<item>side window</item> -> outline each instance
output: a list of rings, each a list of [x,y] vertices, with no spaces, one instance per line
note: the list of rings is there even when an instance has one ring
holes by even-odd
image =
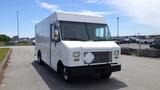
[[[102,28],[96,27],[95,32],[95,36],[98,37],[102,37],[103,38],[105,34],[105,32],[104,28]]]

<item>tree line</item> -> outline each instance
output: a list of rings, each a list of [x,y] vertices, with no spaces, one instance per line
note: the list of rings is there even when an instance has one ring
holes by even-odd
[[[0,42],[8,42],[10,39],[10,37],[4,34],[0,34]]]

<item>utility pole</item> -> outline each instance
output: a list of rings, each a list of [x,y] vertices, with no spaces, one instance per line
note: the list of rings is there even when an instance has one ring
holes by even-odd
[[[117,17],[117,38],[119,38],[119,17]]]
[[[17,32],[18,42],[19,44],[19,12],[17,10]]]

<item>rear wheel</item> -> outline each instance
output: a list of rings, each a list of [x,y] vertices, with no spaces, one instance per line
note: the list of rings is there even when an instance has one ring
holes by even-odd
[[[41,66],[43,64],[43,60],[42,62],[40,51],[38,54],[38,61]]]
[[[108,78],[106,79],[110,78],[110,77],[112,73],[113,72],[104,72],[106,73],[102,73],[100,74],[102,78]]]

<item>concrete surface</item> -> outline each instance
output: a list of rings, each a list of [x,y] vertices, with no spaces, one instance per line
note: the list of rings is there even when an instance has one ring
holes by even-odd
[[[102,79],[98,77],[93,76],[81,77],[77,77],[73,82],[69,84],[64,82],[61,77],[58,76],[53,70],[49,69],[49,67],[45,65],[40,66],[36,60],[35,62],[34,55],[34,48],[33,46],[27,47],[29,46],[24,46],[22,47],[12,47],[13,49],[9,63],[8,62],[8,67],[5,72],[4,76],[5,76],[0,86],[0,90],[159,90],[160,88],[160,61],[159,59],[147,58],[140,57],[128,56],[122,55],[120,59],[122,63],[122,71],[113,73],[110,79],[108,80]]]
[[[34,47],[18,47],[14,46],[16,47],[10,47],[13,48],[12,51],[11,56],[9,61],[8,66],[5,72],[4,77],[4,78],[0,87],[0,90],[45,90],[49,89],[48,87],[40,76],[36,71],[34,67],[33,68],[32,63],[34,60]]]

